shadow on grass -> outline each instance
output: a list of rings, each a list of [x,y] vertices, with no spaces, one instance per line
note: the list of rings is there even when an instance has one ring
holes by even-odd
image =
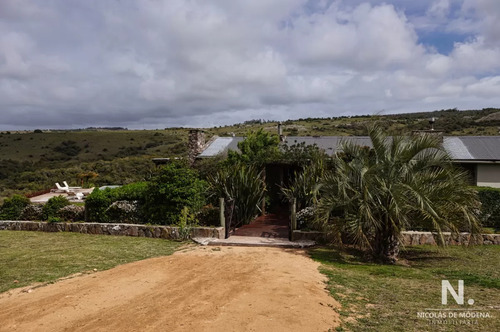
[[[428,262],[433,262],[437,260],[442,261],[452,261],[456,260],[456,257],[451,256],[442,249],[438,248],[418,247],[408,247],[401,251],[399,259],[406,260],[411,266],[413,262],[417,264]]]
[[[337,248],[339,247],[322,247],[318,248],[310,249],[309,254],[311,258],[324,264],[357,265],[369,263],[373,263],[368,257],[365,252],[361,250],[349,247]]]

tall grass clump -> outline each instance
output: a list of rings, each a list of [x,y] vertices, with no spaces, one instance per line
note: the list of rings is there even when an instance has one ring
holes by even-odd
[[[265,189],[265,185],[262,176],[262,171],[259,171],[257,167],[241,163],[236,163],[234,165],[223,167],[213,175],[208,177],[211,193],[217,197],[223,197],[228,202],[234,203],[233,219],[237,221],[235,225],[242,224],[248,224],[261,210],[260,206],[264,197]]]

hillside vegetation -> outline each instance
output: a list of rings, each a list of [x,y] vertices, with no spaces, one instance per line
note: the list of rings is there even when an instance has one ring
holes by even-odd
[[[186,156],[188,129],[182,128],[168,128],[164,130],[74,130],[10,132],[0,132],[0,201],[15,193],[28,193],[53,188],[56,182],[67,181],[71,186],[80,185],[83,178],[85,186],[117,184],[124,184],[148,179],[155,165],[150,160],[155,157],[165,157]],[[498,135],[500,126],[500,109],[489,108],[481,110],[459,111],[455,109],[406,114],[321,118],[307,118],[283,122],[283,133],[288,136],[366,135],[364,124],[375,121],[381,121],[381,126],[391,135],[408,133],[414,130],[430,129],[429,120],[433,116],[436,120],[434,126],[435,130],[443,130],[446,135]],[[250,120],[245,123],[206,129],[208,137],[212,136],[243,135],[250,130],[262,129],[276,134],[277,121]],[[83,177],[91,172],[97,177]]]
[[[107,131],[65,131],[43,132],[37,130],[33,132],[15,133],[4,132],[0,133],[0,200],[15,193],[27,193],[54,188],[56,182],[67,181],[71,186],[82,185],[87,186],[117,184],[125,184],[147,179],[154,167],[151,159],[155,157],[174,156],[185,156],[187,149],[187,129],[170,129],[169,130],[133,131],[124,130],[120,131],[111,130]],[[95,176],[84,177],[92,172]]]
[[[455,109],[442,110],[438,111],[388,115],[357,116],[347,117],[317,118],[308,118],[284,121],[283,133],[288,136],[331,136],[352,135],[357,136],[366,135],[365,124],[371,122],[379,120],[383,128],[391,135],[405,134],[415,130],[425,130],[430,129],[429,118],[435,118],[434,129],[443,131],[447,135],[499,135],[500,125],[500,109],[494,108],[489,108],[481,110],[475,110],[459,111]],[[209,132],[222,136],[229,135],[233,133],[237,136],[245,134],[249,130],[260,128],[275,133],[278,121],[271,121],[252,120],[239,124],[215,128],[211,128]]]

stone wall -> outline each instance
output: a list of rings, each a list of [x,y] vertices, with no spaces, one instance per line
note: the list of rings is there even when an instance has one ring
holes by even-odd
[[[0,230],[40,231],[47,232],[74,232],[88,234],[100,234],[107,235],[130,236],[155,238],[172,239],[179,239],[179,231],[178,227],[164,226],[155,226],[131,224],[107,223],[54,223],[27,221],[0,221]],[[191,231],[190,237],[200,237],[224,239],[224,228],[220,227],[193,227]]]
[[[179,232],[178,227],[166,226],[155,226],[131,224],[109,223],[53,223],[29,221],[0,221],[0,230],[42,231],[47,232],[74,232],[88,234],[96,234],[126,236],[173,239],[179,239]],[[431,232],[403,231],[403,245],[436,245],[436,241],[434,236]],[[223,227],[195,227],[191,229],[190,238],[196,237],[224,239],[225,233]],[[461,233],[457,235],[453,235],[450,233],[444,233],[445,243],[448,245],[457,245],[468,244],[470,237],[470,233]],[[305,232],[297,230],[293,232],[293,241],[304,240],[317,240],[321,238],[322,232]],[[489,245],[493,244],[500,245],[500,234],[482,234],[478,239],[478,244],[482,244]]]
[[[430,232],[405,231],[407,232],[403,232],[403,245],[437,245],[434,235]],[[444,238],[446,245],[459,245],[468,244],[470,239],[470,233],[461,233],[457,235],[453,235],[450,233],[444,232]],[[309,232],[295,230],[292,234],[292,241],[303,240],[321,241],[322,233],[313,231]],[[500,245],[500,234],[482,234],[477,239],[477,244],[486,244],[484,245],[493,244]]]
[[[434,235],[430,232],[406,231],[408,232],[403,232],[403,244],[406,245],[423,245],[421,244],[437,245],[436,239]],[[471,236],[469,233],[459,233],[458,235],[445,232],[443,233],[445,242],[448,245],[457,245],[468,244]],[[493,244],[500,245],[500,234],[482,234],[476,238],[478,244]]]

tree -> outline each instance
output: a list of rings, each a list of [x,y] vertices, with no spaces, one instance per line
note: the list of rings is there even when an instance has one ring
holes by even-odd
[[[90,180],[95,178],[99,176],[98,175],[97,173],[92,171],[87,171],[89,172],[84,172],[78,173],[76,177],[80,180],[81,184],[81,186],[84,186],[86,182],[88,186]]]
[[[258,131],[252,131],[248,132],[246,138],[242,141],[238,143],[239,153],[232,151],[228,151],[228,162],[233,163],[240,162],[260,164],[261,165],[268,161],[276,159],[280,156],[279,145],[279,139],[276,135],[272,135],[260,128]]]
[[[375,258],[388,263],[395,263],[399,252],[401,232],[416,220],[438,233],[438,243],[444,245],[443,231],[457,232],[461,230],[469,231],[474,234],[480,231],[478,216],[480,204],[475,191],[467,185],[467,174],[454,168],[438,138],[429,135],[391,138],[385,136],[379,128],[375,126],[368,130],[374,148],[368,150],[357,145],[346,143],[342,146],[343,156],[334,159],[334,170],[325,176],[320,192],[320,200],[318,205],[320,213],[319,219],[328,230],[333,239],[341,242],[341,235],[345,234],[357,244],[369,250]]]
[[[206,182],[198,178],[197,172],[181,162],[173,162],[161,168],[148,184],[145,194],[145,200],[144,211],[150,222],[158,224],[175,224],[178,220],[181,212],[185,206],[192,212],[196,213],[202,208],[205,203]]]

